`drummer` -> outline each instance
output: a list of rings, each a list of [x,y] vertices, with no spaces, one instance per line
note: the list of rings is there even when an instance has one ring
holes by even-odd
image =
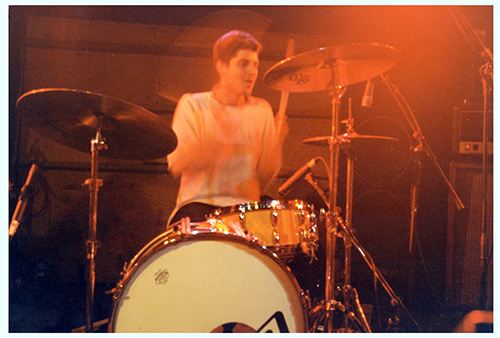
[[[169,220],[169,225],[187,217],[192,222],[204,221],[209,214],[218,208],[245,203],[259,201],[282,164],[282,149],[284,140],[288,132],[287,121],[275,121],[271,105],[265,100],[251,95],[258,76],[259,56],[263,46],[251,34],[235,30],[227,33],[218,39],[213,48],[213,64],[219,76],[219,82],[209,91],[198,93],[186,93],[180,98],[174,114],[172,127],[178,139],[178,146],[168,157],[169,169],[175,177],[180,177],[180,185],[175,208]]]

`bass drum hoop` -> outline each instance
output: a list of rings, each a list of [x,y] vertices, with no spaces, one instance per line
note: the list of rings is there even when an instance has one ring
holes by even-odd
[[[300,300],[301,318],[296,318],[299,327],[303,327],[303,332],[308,332],[308,322],[307,313],[309,309],[309,302],[306,295],[300,287],[298,282],[288,266],[274,253],[256,241],[249,241],[239,236],[229,233],[222,232],[211,229],[200,228],[187,235],[171,229],[157,236],[142,248],[125,267],[122,273],[122,279],[118,282],[116,287],[112,290],[113,294],[113,306],[108,327],[108,332],[115,332],[116,319],[118,307],[120,304],[122,292],[127,288],[128,284],[142,264],[147,261],[150,257],[168,247],[174,247],[184,243],[195,241],[211,240],[232,242],[242,244],[251,249],[256,249],[258,253],[262,254],[269,258],[284,272],[286,276],[293,285],[294,291]]]

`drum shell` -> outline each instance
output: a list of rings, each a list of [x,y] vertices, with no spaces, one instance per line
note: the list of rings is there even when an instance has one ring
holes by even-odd
[[[289,307],[292,314],[288,314],[285,309],[286,318],[291,332],[307,332],[307,318],[305,309],[308,303],[295,278],[287,266],[278,259],[276,255],[260,245],[231,234],[201,229],[190,235],[184,235],[174,231],[167,231],[151,241],[132,259],[128,267],[124,268],[123,277],[114,290],[113,311],[110,319],[109,332],[117,332],[117,324],[120,319],[120,312],[123,305],[129,302],[128,297],[133,293],[134,283],[150,268],[148,265],[174,254],[176,250],[184,250],[184,248],[200,249],[204,245],[229,247],[231,252],[235,252],[237,257],[246,260],[249,253],[252,259],[257,259],[258,268],[263,268],[272,275],[271,285],[278,283],[282,290],[274,290],[287,294],[284,298],[279,300],[280,306]],[[215,312],[230,307],[236,307],[232,312],[238,312],[240,308],[245,308],[250,304],[233,304],[233,299],[226,299],[232,291],[238,295],[244,294],[247,290],[233,290],[248,279],[256,276],[240,276],[246,274],[245,270],[239,271],[227,271],[222,274],[234,273],[234,275],[220,277],[224,282],[232,280],[226,296],[225,291],[214,296],[209,295],[212,289],[207,290],[202,280],[199,286],[192,287],[187,295],[186,303],[193,299],[206,298],[213,302]],[[147,327],[142,331],[147,332],[211,332],[198,328],[190,329],[191,322],[187,327],[174,329],[164,328],[160,330],[154,328],[150,331]],[[210,264],[225,266],[227,261],[218,258],[214,261],[207,257],[208,261],[198,266],[201,270]],[[175,316],[177,311],[183,311],[181,306],[178,310],[167,307],[157,310],[165,312],[164,317]],[[183,317],[192,318],[200,304],[193,304],[192,308]],[[209,327],[213,330],[225,323],[217,322],[217,318],[215,323],[210,323]],[[262,319],[251,319],[255,321],[249,325],[255,329],[259,329],[257,322],[261,323]],[[250,295],[250,298],[261,298],[264,303],[269,296],[265,296],[260,295]],[[254,283],[256,288],[266,289],[269,285],[257,285],[260,283]],[[243,317],[260,310],[248,308],[249,313],[243,314]],[[188,257],[184,263],[188,264],[193,257]],[[180,292],[187,291],[177,289],[168,292]],[[201,294],[195,296],[188,295],[192,292]],[[201,317],[207,317],[206,313],[197,315]],[[240,264],[241,269],[248,269]],[[262,280],[260,284],[268,284]],[[266,319],[273,314],[268,313]],[[239,320],[239,324],[247,325]],[[260,290],[253,289],[258,294]],[[149,288],[143,292],[150,292]],[[159,299],[164,296],[158,294]],[[178,301],[180,297],[173,297]],[[254,299],[247,299],[251,303]],[[152,316],[157,316],[155,311]],[[160,275],[154,278],[162,278]],[[162,276],[166,279],[171,277]],[[249,271],[255,267],[251,266]],[[133,330],[125,332],[136,332]],[[236,298],[234,302],[239,302]]]
[[[224,208],[217,210],[213,218],[229,227],[235,223],[247,231],[261,243],[275,252],[281,257],[281,253],[293,253],[301,243],[311,238],[311,231],[315,231],[315,216],[311,207],[299,200],[285,201],[281,201],[273,200],[273,201],[249,203]]]

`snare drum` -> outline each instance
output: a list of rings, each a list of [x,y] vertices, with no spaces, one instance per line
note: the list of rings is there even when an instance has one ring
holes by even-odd
[[[265,248],[238,236],[202,227],[194,229],[189,235],[170,230],[157,237],[145,246],[132,260],[124,272],[123,277],[114,290],[113,310],[108,330],[112,332],[181,332],[198,333],[221,332],[307,332],[306,306],[307,300],[290,270],[271,252]]]
[[[281,258],[288,258],[292,257],[300,250],[309,255],[313,254],[312,252],[317,245],[317,238],[316,219],[312,207],[299,200],[285,201],[272,200],[272,201],[248,203],[222,208],[215,211],[211,218],[230,227],[236,225],[246,230],[259,240],[264,245],[274,252]]]

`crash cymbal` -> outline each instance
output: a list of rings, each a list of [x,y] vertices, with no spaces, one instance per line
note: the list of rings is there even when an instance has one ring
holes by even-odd
[[[351,132],[345,133],[341,135],[337,136],[337,141],[338,140],[340,144],[348,144],[353,141],[362,140],[370,140],[393,141],[398,141],[398,139],[391,137],[384,136],[366,135],[362,135],[353,131]],[[329,144],[335,139],[331,136],[324,136],[320,137],[315,137],[303,140],[302,142],[306,144],[313,145],[329,146]]]
[[[165,156],[174,150],[177,145],[177,137],[166,122],[150,111],[125,101],[100,94],[70,89],[46,88],[31,91],[21,96],[18,100],[16,105],[19,116],[41,134],[61,144],[83,152],[90,152],[91,140],[95,138],[98,126],[101,125],[101,133],[106,141],[107,149],[101,150],[100,155],[107,157],[114,158],[137,160],[154,159]]]
[[[281,61],[269,69],[264,76],[264,82],[269,88],[281,91],[296,92],[307,92],[328,90],[332,86],[345,86],[368,80],[389,70],[396,64],[398,56],[397,50],[390,46],[374,43],[369,44],[355,44],[325,47],[299,54]]]

